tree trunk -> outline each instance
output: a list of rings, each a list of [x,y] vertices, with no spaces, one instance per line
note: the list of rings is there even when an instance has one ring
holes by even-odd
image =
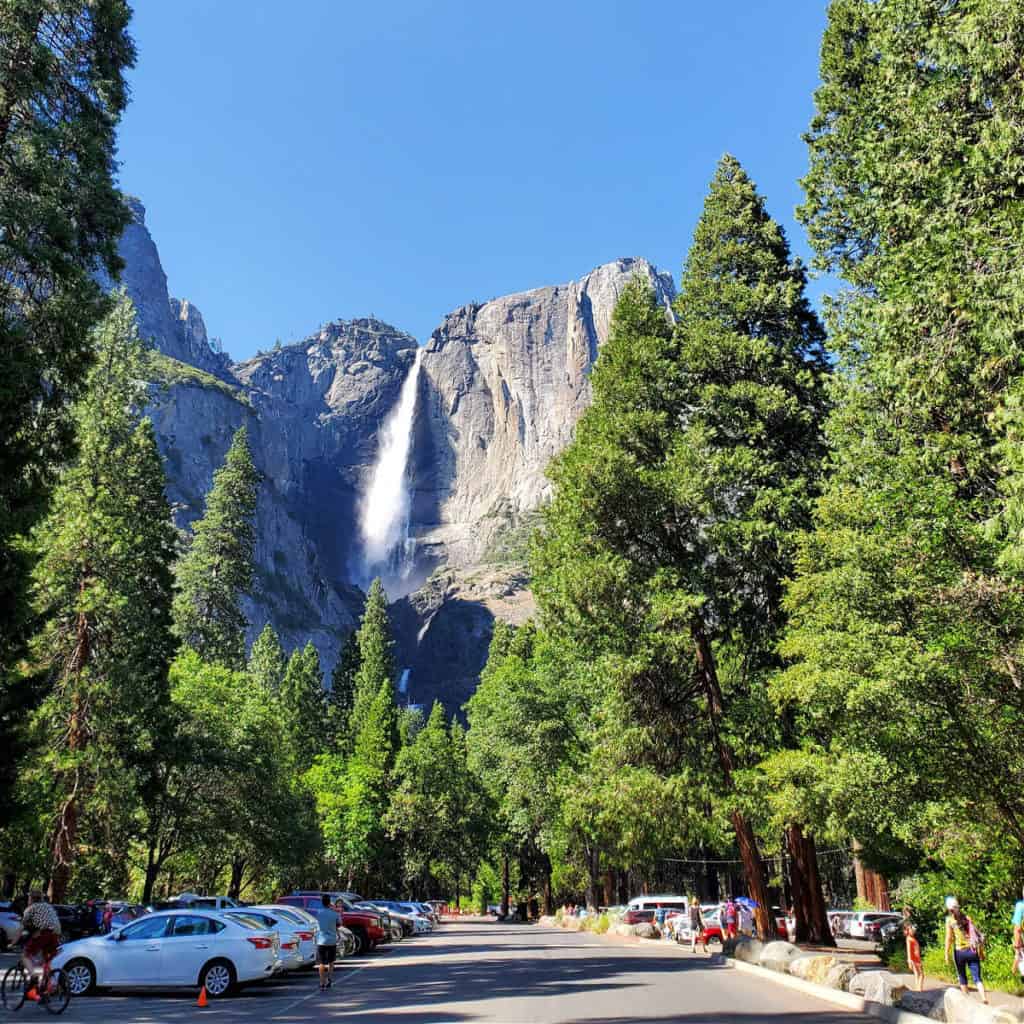
[[[802,844],[805,851],[805,868],[807,919],[810,941],[818,945],[835,948],[835,940],[831,930],[817,860],[816,844],[813,838],[804,836]]]
[[[604,872],[603,891],[604,903],[605,907],[614,905],[614,871],[609,868]]]
[[[232,858],[231,865],[231,873],[229,886],[227,895],[233,899],[238,900],[241,892],[244,869],[246,861],[242,856],[236,853]]]
[[[724,715],[724,705],[711,645],[702,620],[695,619],[692,626],[692,635],[695,643],[698,668],[708,704],[708,717],[726,791],[734,791],[735,758],[732,750],[721,734],[721,726]],[[775,930],[770,914],[766,879],[753,828],[740,810],[736,809],[730,815],[747,883],[748,894],[756,903],[754,915],[757,933],[764,942],[775,938]]]
[[[8,901],[14,897],[16,890],[16,878],[15,874],[11,872],[6,872],[3,877],[2,898]]]
[[[862,845],[855,839],[853,843],[855,875],[858,899],[880,911],[889,911],[891,907],[886,878],[863,864],[860,858],[859,853]]]
[[[791,891],[791,905],[795,923],[794,939],[796,943],[806,943],[810,934],[808,909],[808,881],[804,865],[805,854],[800,826],[793,825],[786,830],[786,848],[789,854],[789,872]]]
[[[510,889],[509,866],[509,858],[507,853],[503,854],[502,875],[502,897],[500,909],[502,917],[507,917],[509,910]]]
[[[600,851],[595,847],[587,847],[586,852],[588,875],[588,887],[586,897],[588,911],[595,912],[598,905],[598,895],[601,890],[600,865]]]
[[[552,871],[550,859],[547,854],[543,854],[542,866],[543,874],[543,888],[542,892],[543,900],[543,914],[550,917],[554,912],[552,892],[552,880],[551,882]]]
[[[150,904],[153,900],[153,892],[158,874],[159,870],[159,866],[157,862],[155,844],[152,844],[148,850],[147,861],[144,878],[144,885],[142,899],[142,904]]]

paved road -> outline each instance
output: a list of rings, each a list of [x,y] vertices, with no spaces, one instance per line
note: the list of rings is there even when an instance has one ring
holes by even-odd
[[[151,993],[95,996],[74,1000],[63,1021],[159,1023],[184,1020],[286,1022],[348,1021],[360,1024],[459,1024],[478,1021],[505,1024],[621,1024],[643,1021],[707,1024],[859,1024],[869,1018],[840,1010],[825,1002],[726,968],[716,959],[706,959],[653,943],[623,944],[591,935],[519,925],[485,924],[447,924],[431,935],[412,939],[361,960],[346,961],[329,993],[319,994],[315,977],[305,974],[246,989],[235,998],[210,1004],[206,1010],[194,1009],[196,994]],[[35,1007],[25,1007],[15,1019],[42,1020],[47,1014]]]

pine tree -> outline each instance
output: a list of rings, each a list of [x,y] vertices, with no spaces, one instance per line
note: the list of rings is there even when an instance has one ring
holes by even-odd
[[[374,580],[368,593],[361,623],[356,635],[359,655],[359,666],[355,674],[353,705],[349,730],[353,737],[357,737],[363,725],[369,706],[376,698],[384,682],[393,687],[395,678],[393,644],[387,612],[387,598],[380,578]]]
[[[203,516],[195,525],[190,546],[176,567],[176,594],[174,602],[174,623],[176,635],[208,662],[239,669],[245,666],[245,629],[247,624],[239,601],[252,587],[255,538],[254,522],[259,476],[253,464],[245,426],[236,431],[222,467],[215,473]]]
[[[0,5],[0,230],[0,345],[4,369],[0,377],[0,747],[12,754],[17,740],[14,724],[27,719],[31,689],[17,679],[14,667],[24,651],[29,625],[27,588],[31,570],[31,546],[15,543],[45,513],[47,496],[60,470],[72,457],[74,423],[67,410],[81,393],[94,355],[91,332],[111,307],[95,277],[98,267],[115,277],[121,267],[116,245],[131,215],[115,185],[115,130],[129,97],[124,73],[134,64],[135,50],[127,31],[131,11],[123,0],[92,4],[79,0],[22,0]],[[0,758],[0,804],[6,804],[15,766],[11,757]]]
[[[357,632],[353,631],[346,639],[342,647],[331,677],[331,687],[328,699],[331,732],[335,743],[335,748],[341,752],[347,752],[351,745],[351,737],[349,729],[354,703],[356,677],[361,663]]]
[[[738,162],[727,155],[718,166],[686,261],[673,329],[644,281],[634,281],[619,300],[611,332],[593,373],[594,403],[580,422],[575,441],[552,467],[557,492],[545,518],[547,532],[538,557],[538,593],[545,611],[586,644],[627,655],[622,696],[640,722],[658,723],[665,740],[663,757],[694,744],[693,714],[699,711],[724,791],[732,795],[740,763],[730,735],[746,731],[746,758],[773,740],[770,713],[752,729],[735,716],[763,704],[763,674],[775,669],[783,581],[792,566],[795,532],[807,526],[820,468],[827,364],[821,327],[804,297],[805,273]],[[767,907],[766,883],[752,826],[732,796],[730,813],[752,897]],[[768,935],[766,912],[758,928]]]
[[[310,641],[303,649],[294,651],[288,661],[280,691],[281,702],[291,729],[294,750],[299,763],[305,765],[329,746],[326,698],[318,652]]]
[[[863,844],[865,856],[911,874],[922,858],[959,860],[961,837],[968,833],[981,849],[1015,861],[1024,838],[1024,763],[1018,739],[1024,726],[1024,604],[1014,542],[1019,541],[1021,383],[1024,367],[1024,264],[1020,257],[1024,215],[1019,115],[1024,96],[1024,8],[994,0],[965,4],[925,0],[835,0],[821,50],[821,84],[808,140],[811,160],[801,212],[820,266],[851,285],[830,308],[830,331],[843,362],[828,432],[832,450],[830,483],[817,505],[814,531],[804,539],[787,602],[791,620],[783,651],[796,662],[775,687],[775,697],[819,738],[818,761],[833,798],[829,811]],[[963,771],[964,764],[999,765],[992,771]]]
[[[283,650],[277,635],[271,624],[267,623],[252,646],[248,663],[248,673],[251,679],[275,695],[280,691],[285,675],[286,663]]]
[[[162,465],[150,421],[141,420],[136,410],[143,395],[143,350],[135,326],[135,310],[123,294],[95,337],[98,361],[88,375],[86,393],[73,412],[79,454],[56,488],[51,512],[34,533],[41,557],[34,575],[35,606],[45,624],[33,645],[35,659],[47,668],[52,690],[34,721],[42,745],[41,768],[56,782],[61,801],[53,844],[52,901],[62,903],[78,851],[79,820],[84,811],[91,817],[110,812],[105,787],[117,784],[120,769],[146,756],[167,699],[167,669],[174,648],[171,632],[172,563],[175,540]]]

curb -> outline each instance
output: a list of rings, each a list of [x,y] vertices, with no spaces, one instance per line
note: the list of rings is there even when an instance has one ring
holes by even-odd
[[[936,1024],[931,1018],[894,1007],[867,1000],[848,992],[834,989],[755,965],[733,959],[727,958],[725,964],[744,973],[749,973],[842,1007],[869,1015],[892,1024]]]

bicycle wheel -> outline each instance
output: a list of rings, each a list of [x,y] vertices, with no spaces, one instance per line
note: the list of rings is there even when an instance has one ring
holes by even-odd
[[[22,964],[18,963],[13,966],[4,974],[0,989],[0,999],[5,1010],[14,1011],[19,1010],[25,1000],[25,996],[28,986],[28,975]]]
[[[71,996],[70,983],[62,970],[56,969],[51,972],[50,984],[46,993],[42,995],[40,1001],[43,1002],[48,1012],[54,1015],[58,1015],[64,1012],[70,1002]]]

